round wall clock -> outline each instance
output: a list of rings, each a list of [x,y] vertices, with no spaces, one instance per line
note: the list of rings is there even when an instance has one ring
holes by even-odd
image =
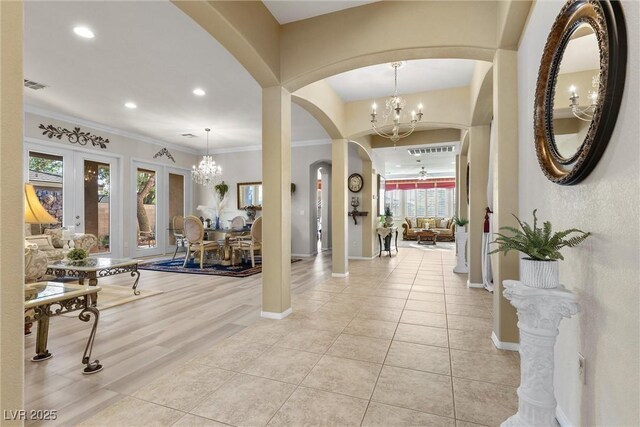
[[[360,174],[356,173],[354,173],[349,176],[348,181],[348,187],[351,192],[358,193],[356,192],[362,191],[361,190],[363,186],[363,178]]]

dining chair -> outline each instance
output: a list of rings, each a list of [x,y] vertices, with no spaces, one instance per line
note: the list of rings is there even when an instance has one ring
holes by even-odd
[[[171,261],[175,260],[178,250],[180,246],[185,247],[184,224],[184,216],[173,216],[171,227],[172,233],[175,239],[176,248]]]
[[[240,216],[236,216],[231,220],[230,224],[230,228],[234,230],[240,230],[244,228],[246,223],[244,217]]]
[[[247,236],[238,236],[234,244],[234,249],[240,250],[244,253],[249,252],[251,259],[252,267],[255,267],[255,251],[261,251],[262,235],[262,217],[258,217],[252,224],[250,234]]]
[[[219,243],[215,241],[208,241],[204,240],[204,226],[202,222],[199,218],[190,215],[184,218],[184,237],[187,242],[187,250],[183,267],[185,267],[190,257],[192,252],[199,252],[200,264],[200,269],[203,269],[204,251],[218,251],[222,248]]]

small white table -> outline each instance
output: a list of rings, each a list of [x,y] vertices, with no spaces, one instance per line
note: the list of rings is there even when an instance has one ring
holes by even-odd
[[[93,374],[103,369],[98,360],[91,361],[91,354],[99,318],[99,310],[91,305],[91,299],[102,289],[97,286],[90,287],[73,284],[66,284],[54,282],[40,282],[25,286],[25,300],[24,304],[25,316],[25,324],[37,321],[36,354],[31,361],[38,362],[49,359],[52,355],[47,348],[48,341],[49,319],[62,314],[80,310],[79,319],[84,322],[88,322],[93,314],[94,321],[81,362],[86,365],[83,374]]]
[[[381,257],[383,251],[387,252],[391,258],[392,247],[391,249],[391,242],[393,234],[395,233],[395,245],[396,253],[398,253],[398,246],[397,242],[398,236],[398,227],[380,227],[376,229],[378,237],[380,249],[379,257]],[[384,241],[384,246],[382,245]]]

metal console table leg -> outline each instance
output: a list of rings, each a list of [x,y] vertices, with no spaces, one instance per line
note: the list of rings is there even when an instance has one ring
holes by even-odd
[[[103,368],[98,359],[91,361],[91,355],[99,318],[99,311],[94,307],[89,306],[82,310],[79,316],[79,319],[84,322],[90,321],[92,314],[94,318],[94,321],[86,347],[83,355],[82,362],[87,367],[83,370],[83,374],[87,375],[96,373],[102,370]]]

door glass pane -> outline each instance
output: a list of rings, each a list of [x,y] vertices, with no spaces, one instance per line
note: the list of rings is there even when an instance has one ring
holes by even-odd
[[[176,242],[174,233],[181,233],[181,230],[173,230],[173,218],[176,216],[184,216],[184,176],[182,175],[169,173],[169,213],[168,218],[169,220],[168,229],[173,231],[169,231],[169,245],[175,245]]]
[[[137,196],[136,200],[137,206],[137,244],[138,248],[152,248],[156,247],[156,222],[157,214],[156,209],[157,205],[156,188],[156,175],[155,171],[137,168]]]
[[[91,249],[91,253],[102,253],[110,251],[110,196],[111,188],[110,165],[94,161],[84,160],[84,211],[85,233],[92,234],[98,238],[98,245]]]
[[[29,154],[29,181],[34,187],[37,196],[43,206],[54,218],[58,219],[58,224],[47,225],[46,227],[58,227],[62,225],[63,219],[63,157],[30,151]]]

